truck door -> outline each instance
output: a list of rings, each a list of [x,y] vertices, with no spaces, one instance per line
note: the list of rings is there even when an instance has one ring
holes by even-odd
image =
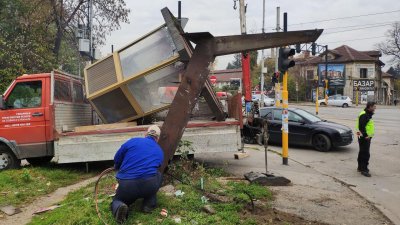
[[[44,85],[45,79],[39,79],[41,80],[27,81],[17,81],[7,96],[5,96],[6,108],[0,112],[0,135],[11,141],[15,141],[19,150],[20,158],[38,157],[46,155],[46,145],[45,124],[46,126],[44,105],[45,101],[44,94]]]

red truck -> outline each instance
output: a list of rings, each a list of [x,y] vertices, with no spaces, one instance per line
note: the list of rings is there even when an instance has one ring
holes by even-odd
[[[26,159],[30,164],[39,164],[52,161],[59,163],[86,162],[108,160],[112,160],[115,153],[121,144],[129,138],[135,136],[142,136],[147,127],[143,126],[128,127],[78,132],[75,131],[75,127],[97,124],[98,119],[84,95],[84,82],[81,78],[58,71],[48,73],[25,75],[16,78],[6,90],[0,102],[0,170],[19,167],[22,159]],[[236,151],[241,147],[240,130],[238,121],[228,121],[222,122],[198,121],[189,123],[183,138],[192,142],[197,152],[208,151]]]

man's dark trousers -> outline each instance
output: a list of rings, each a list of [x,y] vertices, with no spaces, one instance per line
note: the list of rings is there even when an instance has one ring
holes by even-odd
[[[369,170],[368,168],[370,156],[370,150],[371,138],[367,139],[366,139],[363,137],[359,137],[358,140],[359,145],[358,164],[358,168],[360,171],[364,171],[368,172]]]
[[[114,215],[123,202],[128,206],[132,204],[138,199],[143,198],[143,208],[150,209],[155,209],[157,202],[156,196],[157,192],[161,185],[162,181],[162,175],[158,172],[157,174],[149,177],[144,178],[134,179],[125,180],[119,179],[119,185],[114,198],[111,204],[112,210],[113,215]]]

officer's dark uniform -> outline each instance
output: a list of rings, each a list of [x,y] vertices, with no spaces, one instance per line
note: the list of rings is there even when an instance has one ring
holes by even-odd
[[[373,113],[368,111],[369,110],[365,109],[359,115],[356,128],[359,130],[360,134],[358,138],[359,145],[358,164],[358,171],[363,172],[369,172],[368,166],[370,157],[370,148],[371,140],[374,135],[374,122],[372,119]]]

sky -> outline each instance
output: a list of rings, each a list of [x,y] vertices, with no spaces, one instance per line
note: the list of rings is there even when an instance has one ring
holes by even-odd
[[[323,33],[317,41],[318,44],[325,45],[332,49],[343,45],[347,45],[357,50],[376,50],[375,44],[386,41],[385,33],[393,22],[400,21],[400,0],[301,0],[265,0],[265,32],[275,32],[276,22],[276,8],[280,6],[281,16],[281,28],[283,23],[283,12],[288,12],[288,30],[324,29]],[[193,0],[182,0],[182,17],[188,17],[189,21],[185,28],[185,32],[200,32],[207,31],[216,36],[240,34],[239,6],[234,11],[234,0],[211,0],[207,1]],[[131,0],[125,0],[127,7],[132,10],[129,16],[130,24],[122,24],[121,28],[107,36],[106,44],[100,48],[103,57],[111,52],[111,44],[115,50],[123,47],[164,23],[160,10],[167,6],[176,17],[178,0],[149,0],[145,1]],[[261,33],[262,27],[263,0],[246,0],[247,8],[246,17],[247,33]],[[231,56],[217,57],[216,69],[225,69],[227,65],[234,58]],[[390,66],[390,57],[384,57],[380,59],[386,63],[385,70]],[[266,55],[270,54],[270,50],[265,50]],[[344,19],[336,18],[353,17]],[[235,4],[238,6],[239,1]]]

